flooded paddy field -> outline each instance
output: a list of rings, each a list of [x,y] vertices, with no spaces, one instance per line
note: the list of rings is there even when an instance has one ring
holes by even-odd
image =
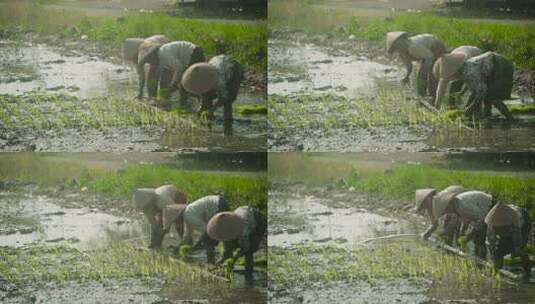
[[[180,258],[167,247],[180,241],[175,232],[166,236],[162,252],[153,252],[147,248],[149,229],[143,214],[133,209],[130,201],[131,189],[161,183],[154,179],[163,178],[181,186],[193,199],[210,191],[208,188],[224,184],[235,205],[244,203],[241,193],[249,198],[249,203],[254,203],[258,198],[251,194],[261,181],[262,170],[245,158],[236,156],[244,165],[231,171],[224,169],[227,156],[220,156],[222,164],[216,172],[214,165],[189,157],[182,160],[172,153],[145,154],[141,153],[111,154],[107,157],[102,154],[36,153],[13,153],[0,156],[0,206],[0,302],[5,303],[181,303],[264,303],[266,295],[266,275],[265,250],[259,249],[253,283],[246,283],[243,274],[243,267],[239,261],[232,274],[226,275],[218,268],[206,266],[203,252]],[[191,185],[176,182],[177,178],[189,178]],[[183,166],[191,169],[182,171],[178,168]],[[115,185],[106,190],[106,185]]]
[[[533,172],[526,168],[517,170],[522,164],[505,164],[501,167],[488,165],[492,158],[484,159],[486,170],[476,169],[470,157],[451,157],[438,153],[393,153],[389,154],[357,153],[307,153],[303,155],[285,153],[270,156],[270,171],[285,168],[270,177],[272,185],[269,200],[269,225],[268,245],[270,266],[268,286],[268,295],[270,303],[471,303],[530,303],[535,296],[531,287],[534,280],[529,283],[512,282],[493,273],[490,268],[478,267],[468,258],[463,258],[440,249],[435,243],[420,241],[420,235],[429,224],[428,219],[413,212],[414,188],[433,187],[448,176],[467,187],[490,191],[481,179],[486,178],[497,187],[490,192],[499,193],[498,185],[511,178],[524,185],[510,191],[520,196],[533,178]],[[397,175],[404,169],[420,173],[398,179]],[[444,175],[434,172],[428,177],[423,177],[430,166],[443,171]],[[515,273],[521,272],[519,267],[505,267]],[[313,174],[325,169],[325,174]],[[458,170],[462,170],[467,176],[461,176]],[[469,183],[477,179],[479,185]]]
[[[196,98],[191,98],[192,106],[191,110],[160,110],[153,101],[147,100],[138,101],[134,98],[137,93],[137,76],[133,68],[123,64],[114,56],[117,50],[107,50],[108,57],[86,41],[72,41],[65,43],[65,48],[44,43],[49,41],[35,37],[34,43],[12,40],[0,40],[0,65],[3,73],[0,79],[1,118],[0,125],[1,132],[0,149],[4,151],[122,151],[146,151],[216,150],[237,151],[245,150],[258,151],[265,150],[266,130],[266,120],[263,114],[249,114],[238,110],[242,107],[265,106],[265,96],[256,77],[246,81],[235,103],[234,132],[232,136],[223,136],[222,109],[216,110],[216,120],[209,125],[201,121],[193,111],[199,106]]]
[[[268,148],[272,151],[380,151],[384,152],[393,151],[533,151],[535,147],[529,138],[535,131],[535,117],[528,109],[533,106],[533,100],[521,86],[512,93],[514,99],[506,102],[516,113],[514,123],[507,122],[496,112],[488,122],[477,124],[466,120],[451,110],[430,111],[421,103],[430,103],[429,99],[418,97],[411,89],[400,84],[404,71],[396,62],[387,59],[382,48],[368,42],[360,41],[354,36],[346,38],[307,34],[297,31],[273,30],[269,43],[270,52],[268,76],[269,84],[269,123]]]

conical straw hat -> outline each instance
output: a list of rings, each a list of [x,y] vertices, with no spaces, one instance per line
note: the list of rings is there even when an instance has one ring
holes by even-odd
[[[140,44],[138,52],[138,64],[140,64],[145,63],[148,58],[152,53],[156,51],[164,44],[169,42],[169,39],[162,35],[155,35],[146,39]]]
[[[158,195],[155,193],[155,189],[151,188],[140,188],[135,191],[132,198],[133,204],[136,209],[141,210],[145,209],[150,206],[155,205],[158,199]]]
[[[466,54],[460,53],[451,53],[446,55],[445,55],[438,59],[435,65],[439,63],[439,70],[438,79],[442,78],[443,79],[448,79],[452,77],[463,65],[467,58]],[[435,67],[433,71],[435,73]]]
[[[447,207],[458,194],[464,192],[464,187],[456,185],[452,185],[443,190],[433,197],[433,214],[436,218],[442,216],[444,212]]]
[[[212,239],[220,241],[230,241],[235,239],[239,237],[243,233],[244,225],[244,221],[239,216],[232,212],[222,212],[217,214],[211,218],[207,225],[207,233]]]
[[[197,63],[190,66],[183,74],[181,82],[184,89],[189,92],[193,94],[200,95],[215,89],[217,88],[218,78],[218,71],[216,67],[207,63]]]
[[[402,38],[406,38],[408,37],[408,33],[401,31],[396,31],[392,32],[388,32],[386,36],[386,49],[388,54],[392,53],[392,49],[396,42],[400,40]]]
[[[163,208],[163,222],[164,230],[165,230],[169,229],[171,225],[177,221],[178,218],[182,216],[187,206],[186,204],[171,204],[173,205],[168,205]],[[179,225],[180,225],[184,222],[180,221]]]
[[[519,214],[512,208],[500,202],[497,204],[490,210],[485,218],[485,223],[490,226],[496,227],[500,227],[505,226],[516,224],[519,220]]]
[[[423,208],[423,204],[425,200],[431,197],[436,194],[436,189],[430,188],[426,188],[428,189],[419,189],[415,191],[415,199],[416,205],[415,207],[417,211],[419,211]]]
[[[173,204],[186,204],[187,198],[185,194],[177,189],[174,185],[165,185],[157,188],[154,192],[158,195],[157,206],[163,209],[165,206]]]

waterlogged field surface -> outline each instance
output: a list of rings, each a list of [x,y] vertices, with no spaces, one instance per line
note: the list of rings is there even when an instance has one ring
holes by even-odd
[[[41,44],[24,44],[13,41],[0,41],[0,65],[4,74],[0,77],[0,93],[2,97],[2,119],[0,126],[3,131],[0,140],[0,149],[7,151],[34,150],[45,151],[173,151],[185,149],[204,150],[265,150],[266,130],[266,120],[263,114],[243,115],[235,111],[233,136],[223,136],[222,109],[216,111],[216,119],[209,129],[193,114],[163,111],[149,105],[149,101],[138,102],[133,98],[137,93],[137,75],[131,67],[109,62],[94,55],[85,54],[74,47],[57,48]],[[244,87],[235,103],[235,107],[255,105],[265,105],[265,97],[261,92]],[[36,94],[44,94],[44,98],[36,98],[28,102],[14,101],[21,108],[15,109],[9,105],[11,99],[27,100]],[[74,96],[67,102],[61,100],[56,104],[51,96]],[[168,117],[163,120],[177,122],[174,126],[164,123],[161,117]],[[197,100],[192,98],[193,108],[197,107]],[[140,121],[133,122],[141,111]]]
[[[400,205],[372,196],[365,196],[352,191],[317,189],[288,185],[270,194],[268,248],[270,265],[268,295],[270,303],[292,303],[297,301],[305,303],[353,303],[357,300],[364,303],[501,303],[528,303],[535,295],[530,285],[513,285],[492,274],[488,269],[481,269],[468,260],[444,253],[423,242],[417,240],[417,233],[425,229],[425,220],[400,209],[393,211],[393,206]],[[405,238],[369,241],[374,238],[394,234],[407,234]]]
[[[497,111],[488,123],[475,125],[444,109],[437,112],[430,111],[420,104],[430,100],[417,97],[410,87],[403,87],[398,83],[404,72],[401,66],[388,64],[382,49],[359,42],[354,39],[341,39],[282,31],[275,32],[269,43],[269,123],[268,148],[272,151],[413,151],[534,151],[535,147],[530,139],[535,131],[535,118],[532,112],[516,114],[514,123],[505,123]],[[532,106],[532,97],[513,92],[514,100],[506,101],[509,105],[521,108]]]
[[[244,281],[243,266],[238,262],[229,282],[221,269],[208,268],[204,262],[206,258],[202,251],[180,260],[167,247],[178,243],[177,233],[170,233],[165,239],[163,252],[155,253],[147,249],[148,226],[142,214],[134,210],[128,198],[117,198],[110,194],[97,194],[92,186],[72,186],[93,174],[108,175],[119,170],[128,172],[129,164],[142,163],[152,163],[193,167],[223,179],[232,179],[231,175],[256,177],[258,169],[245,169],[246,172],[231,172],[220,166],[217,172],[208,162],[196,163],[195,159],[177,160],[170,154],[161,153],[145,158],[140,153],[116,154],[104,157],[100,154],[86,154],[78,159],[69,154],[38,154],[16,153],[4,155],[2,159],[2,180],[0,184],[0,278],[0,302],[5,303],[119,303],[179,303],[186,300],[195,303],[265,303],[267,279],[265,265],[260,261],[254,274],[254,284],[248,284]],[[265,250],[260,248],[257,259],[265,260]],[[23,182],[12,182],[12,180],[30,180],[44,185]],[[144,179],[158,178],[145,172]],[[127,180],[135,180],[141,177],[135,174]],[[220,163],[225,163],[222,156]]]
[[[355,56],[341,49],[326,49],[314,44],[284,41],[284,40],[271,39],[268,43],[270,52],[268,70],[268,77],[269,81],[268,94],[288,95],[296,93],[303,93],[326,92],[346,96],[362,95],[374,88],[374,78],[387,78],[392,80],[400,75],[398,67],[383,64],[369,60],[363,53]]]

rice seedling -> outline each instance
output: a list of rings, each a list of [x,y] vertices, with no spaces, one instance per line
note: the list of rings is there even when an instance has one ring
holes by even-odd
[[[83,252],[71,247],[63,245],[53,246],[44,246],[40,245],[22,248],[16,248],[4,247],[0,248],[0,273],[12,283],[18,285],[31,283],[38,284],[49,282],[82,281],[91,280],[101,281],[105,279],[162,276],[167,280],[179,280],[184,283],[197,284],[217,284],[222,282],[197,266],[189,265],[161,254],[150,251],[142,250],[132,244],[121,242],[106,248]]]
[[[378,280],[390,280],[400,278],[410,279],[421,278],[431,279],[436,285],[447,285],[460,290],[495,288],[501,285],[500,277],[489,269],[482,269],[470,260],[436,251],[420,242],[394,242],[382,244],[372,247],[358,247],[350,250],[336,247],[310,245],[290,249],[268,248],[268,257],[270,264],[269,278],[272,283],[279,284],[287,288],[313,284],[317,283],[366,281],[372,283]]]
[[[399,126],[416,127],[422,125],[438,128],[452,128],[461,133],[466,132],[473,132],[462,123],[461,117],[452,118],[445,109],[437,112],[430,111],[424,107],[420,106],[418,98],[399,86],[388,86],[385,82],[376,81],[375,96],[350,98],[334,95],[300,95],[285,97],[271,94],[268,98],[269,107],[268,118],[275,132],[288,132],[318,130],[325,132],[341,129],[348,131],[355,129],[379,127],[392,128]]]
[[[254,114],[266,115],[267,113],[267,106],[263,104],[256,104],[252,105],[240,105],[235,107],[235,112],[236,112],[243,115],[256,115]]]

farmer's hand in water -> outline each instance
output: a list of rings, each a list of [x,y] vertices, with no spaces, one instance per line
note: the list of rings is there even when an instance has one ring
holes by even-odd
[[[410,79],[409,77],[406,77],[401,80],[402,85],[406,85],[408,84]]]

